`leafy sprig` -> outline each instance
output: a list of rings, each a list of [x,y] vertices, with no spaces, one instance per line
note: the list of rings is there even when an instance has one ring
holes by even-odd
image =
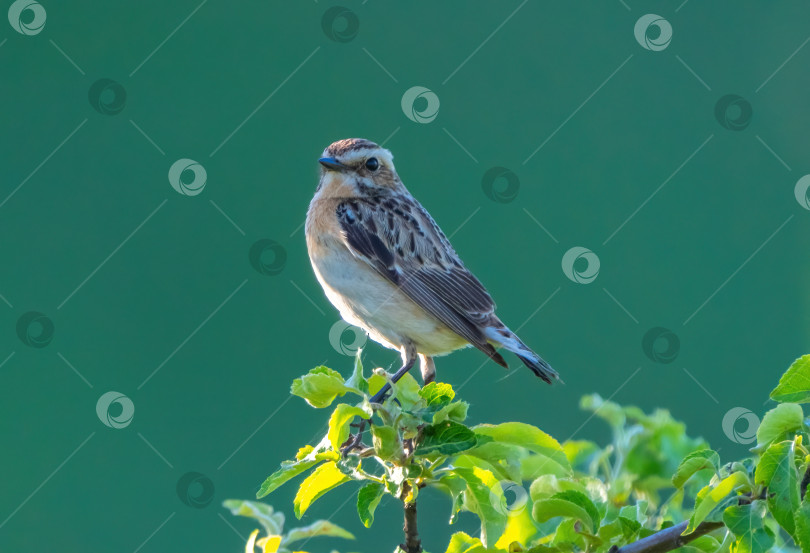
[[[370,528],[383,495],[399,498],[414,523],[418,494],[427,486],[443,491],[448,497],[448,519],[452,525],[460,511],[474,512],[482,522],[480,535],[454,534],[445,553],[528,552],[639,553],[683,548],[685,553],[760,553],[794,544],[804,553],[810,553],[810,501],[806,492],[810,479],[810,455],[807,423],[801,404],[810,402],[810,354],[793,362],[769,397],[780,403],[764,415],[757,431],[757,442],[750,457],[726,463],[704,440],[688,437],[685,426],[661,408],[649,414],[633,406],[622,406],[595,395],[583,397],[581,406],[606,423],[612,439],[604,447],[586,440],[559,442],[535,426],[519,422],[467,425],[468,404],[458,398],[449,383],[432,383],[422,388],[408,374],[392,387],[394,393],[379,406],[368,401],[387,382],[387,375],[379,369],[366,378],[359,354],[348,380],[332,368],[318,367],[294,381],[290,392],[318,409],[332,408],[327,433],[318,444],[306,446],[265,480],[257,494],[260,499],[292,479],[306,474],[294,499],[294,513],[299,519],[317,499],[350,481],[360,484],[356,508],[362,525]],[[358,448],[345,455],[340,453],[352,434],[352,422],[369,418],[373,424]],[[268,535],[261,544],[274,544],[281,552],[289,541],[278,528],[262,523]],[[228,505],[234,512],[260,518],[263,503],[239,502]],[[409,539],[409,549],[418,548],[418,540]],[[345,537],[342,528],[329,535]]]

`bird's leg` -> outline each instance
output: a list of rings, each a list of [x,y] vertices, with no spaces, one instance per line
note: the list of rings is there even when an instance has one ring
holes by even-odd
[[[360,447],[362,442],[362,436],[365,430],[366,425],[369,423],[369,420],[361,418],[361,420],[358,426],[358,430],[356,434],[350,436],[349,438],[341,448],[341,453],[344,457],[353,450]]]
[[[401,352],[403,363],[402,367],[396,371],[396,372],[386,384],[370,399],[370,403],[374,404],[378,404],[383,402],[388,392],[391,388],[391,384],[399,381],[415,364],[417,357],[416,347],[410,342],[402,347]]]
[[[401,353],[403,361],[403,365],[391,378],[370,400],[370,404],[379,404],[383,402],[391,387],[391,383],[395,383],[405,375],[414,365],[417,358],[417,354],[415,346],[410,342],[402,347]],[[357,433],[351,436],[340,450],[344,457],[353,450],[360,446],[362,435],[365,430],[366,425],[370,424],[370,419],[361,419]]]
[[[423,385],[426,385],[434,381],[436,372],[435,369],[435,364],[433,358],[420,353],[419,355],[421,372],[423,380]]]

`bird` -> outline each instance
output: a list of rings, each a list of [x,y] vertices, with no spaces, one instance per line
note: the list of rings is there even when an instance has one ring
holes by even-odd
[[[405,187],[395,169],[391,152],[368,139],[350,138],[334,142],[323,151],[319,160],[320,178],[306,215],[305,232],[308,253],[314,273],[326,296],[347,323],[362,328],[369,337],[383,346],[400,352],[403,364],[370,402],[381,403],[390,388],[390,382],[396,382],[419,361],[423,383],[428,384],[436,378],[434,358],[471,345],[478,349],[499,365],[508,368],[506,361],[496,348],[500,347],[513,353],[538,377],[549,384],[560,379],[558,373],[503,323],[495,313],[495,303],[483,285],[463,263],[446,236],[428,212]]]

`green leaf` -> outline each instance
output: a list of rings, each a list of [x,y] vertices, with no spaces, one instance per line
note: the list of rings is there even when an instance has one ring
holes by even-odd
[[[735,499],[734,493],[736,489],[748,483],[748,478],[745,473],[738,471],[728,476],[713,487],[709,485],[703,488],[697,497],[695,509],[684,535],[692,533],[701,522],[708,519],[710,515],[717,507],[724,508],[729,503]]]
[[[699,471],[709,469],[711,469],[717,472],[720,464],[720,459],[718,453],[710,449],[702,449],[688,454],[681,462],[678,468],[672,478],[673,485],[677,488],[682,488],[689,478]]]
[[[291,387],[291,394],[304,398],[312,407],[321,408],[329,406],[336,398],[350,392],[362,395],[359,391],[346,385],[339,372],[324,366],[320,366],[310,370],[308,374],[294,380]]]
[[[339,404],[333,412],[330,418],[327,436],[332,447],[335,451],[339,450],[342,444],[347,440],[350,433],[350,423],[356,417],[369,418],[372,414],[360,408],[345,404]]]
[[[670,484],[672,476],[677,470],[679,461],[692,451],[708,448],[703,441],[690,438],[686,433],[685,424],[673,419],[670,413],[663,409],[657,409],[648,415],[636,408],[626,407],[623,410],[628,421],[633,423],[614,431],[616,447],[627,452],[623,454],[624,460],[624,475],[633,475],[628,483],[633,489],[647,493],[653,493]]]
[[[723,515],[723,521],[727,527],[737,538],[736,544],[732,548],[733,553],[765,553],[775,544],[774,534],[762,523],[766,510],[764,502],[758,500],[746,505],[734,505],[726,509]]]
[[[599,453],[599,447],[594,442],[583,440],[569,440],[561,445],[572,468],[580,469],[584,472],[587,472],[587,466],[598,451]]]
[[[478,434],[488,436],[497,442],[520,446],[538,455],[536,463],[533,467],[535,473],[526,479],[532,479],[543,473],[551,473],[561,476],[570,475],[572,471],[564,450],[556,440],[541,430],[531,425],[517,422],[509,422],[496,425],[483,424],[472,428]]]
[[[757,447],[765,447],[774,441],[782,439],[789,433],[794,433],[802,428],[803,422],[803,411],[800,405],[793,403],[783,403],[768,411],[764,416],[757,430]],[[792,439],[793,436],[787,436]]]
[[[374,520],[374,513],[384,493],[384,486],[375,482],[370,482],[361,488],[358,493],[357,506],[358,515],[366,528],[370,528]]]
[[[461,423],[466,419],[469,406],[468,402],[460,401],[456,401],[442,407],[435,412],[433,416],[432,423],[435,424],[448,420]]]
[[[797,543],[801,548],[802,553],[810,553],[810,503],[806,500],[802,502],[802,503],[800,508],[794,513],[795,531],[795,538]]]
[[[504,506],[508,509],[507,516],[507,522],[503,533],[495,544],[495,548],[505,549],[509,551],[523,551],[523,546],[527,546],[537,534],[537,528],[531,516],[530,509],[526,509],[525,494],[521,497],[516,495],[516,501],[510,506]],[[519,545],[520,549],[512,546]],[[517,485],[512,482],[511,487]]]
[[[294,510],[296,516],[299,520],[313,502],[329,491],[337,487],[350,480],[350,478],[341,472],[334,461],[330,461],[321,465],[302,482],[294,499]]]
[[[559,516],[573,518],[581,521],[588,528],[588,532],[592,534],[599,528],[601,518],[595,505],[585,494],[572,490],[567,490],[556,494],[549,498],[540,500],[534,503],[532,514],[535,520],[541,523]]]
[[[458,532],[453,534],[445,553],[479,553],[486,550],[485,549],[480,539],[474,538],[463,532]]]
[[[800,504],[798,474],[795,463],[795,444],[793,440],[772,444],[763,454],[756,469],[755,476],[755,483],[760,485],[767,486],[768,497],[767,504],[773,517],[789,534],[794,535],[795,529],[794,513],[798,510]]]
[[[347,539],[355,539],[355,536],[341,527],[329,521],[323,520],[319,520],[305,527],[292,528],[284,537],[281,545],[286,546],[294,542],[319,536],[337,537]]]
[[[500,507],[503,500],[503,493],[499,482],[492,472],[478,467],[468,468],[455,467],[454,473],[463,478],[467,486],[464,495],[465,500],[464,504],[467,509],[478,515],[481,522],[481,541],[485,547],[495,543],[502,534],[506,525],[506,515]]]
[[[471,448],[475,446],[479,443],[479,439],[473,431],[464,425],[450,421],[446,421],[435,425],[426,426],[423,430],[421,440],[416,450],[416,455],[428,455],[432,453],[438,453],[444,455],[449,455],[461,452]]]
[[[585,483],[585,479],[559,478],[552,474],[544,474],[532,482],[530,489],[530,495],[533,500],[539,500],[549,498],[560,492],[572,490],[589,496]]]
[[[793,362],[786,372],[782,376],[778,385],[770,394],[770,398],[779,402],[805,403],[810,402],[810,354],[801,357]]]
[[[398,461],[402,459],[404,454],[402,445],[397,430],[392,426],[373,425],[371,428],[373,446],[378,457],[386,461]]]
[[[613,521],[602,526],[598,532],[598,536],[605,541],[617,541],[623,543],[627,543],[637,538],[638,533],[642,526],[639,522],[620,516]]]
[[[580,531],[583,524],[577,518],[565,518],[556,526],[551,543],[554,550],[570,552],[583,551],[588,549],[588,544],[586,541],[586,536]]]
[[[281,468],[269,476],[262,484],[256,496],[259,499],[265,497],[287,481],[302,473],[316,465],[321,461],[318,460],[305,458],[305,460],[297,461],[285,461],[281,463]]]
[[[280,512],[274,512],[272,506],[261,502],[230,499],[223,502],[223,506],[230,510],[233,515],[249,517],[258,520],[264,529],[267,535],[278,535],[282,534],[285,520],[284,514]]]
[[[580,408],[584,410],[591,411],[604,420],[613,428],[620,428],[625,425],[626,419],[625,410],[619,405],[611,401],[607,401],[597,394],[583,396],[580,401]]]
[[[649,505],[647,500],[638,500],[635,505],[626,505],[621,507],[619,511],[619,516],[638,522],[643,526],[648,521],[648,507]]]
[[[497,475],[501,478],[517,482],[522,481],[521,472],[521,459],[526,455],[524,451],[517,446],[502,443],[494,441],[489,441],[486,443],[480,443],[474,447],[464,452],[464,456],[469,456],[474,457],[486,463],[491,469]],[[481,436],[481,438],[491,439],[492,438]]]
[[[413,376],[408,373],[406,373],[398,382],[393,385],[394,391],[393,395],[398,399],[403,409],[408,410],[421,401],[421,398],[419,394],[420,386]]]
[[[308,444],[300,448],[296,454],[295,460],[299,461],[305,458],[315,450],[314,446]]]
[[[381,390],[384,385],[386,384],[387,380],[383,375],[376,372],[374,372],[367,380],[369,388],[369,394],[374,395]]]
[[[369,394],[369,385],[363,374],[363,367],[361,358],[362,348],[361,348],[356,352],[354,367],[352,375],[346,382],[347,387],[355,388],[365,394]]]
[[[426,402],[428,407],[440,407],[448,404],[455,398],[455,393],[451,385],[446,383],[431,382],[422,388],[418,393]]]
[[[683,549],[688,548],[692,551],[696,552],[713,553],[720,553],[720,543],[717,539],[710,535],[703,535],[693,540]]]
[[[478,467],[492,472],[499,481],[505,484],[508,482],[511,483],[521,482],[518,472],[517,467],[512,470],[500,463],[497,458],[485,458],[477,454],[491,445],[497,446],[502,445],[491,442],[467,451],[455,457],[452,462],[453,467],[473,468]]]
[[[313,467],[323,461],[328,460],[337,460],[341,457],[338,453],[329,449],[329,442],[325,436],[316,447],[309,445],[300,448],[296,455],[296,461],[285,461],[281,463],[281,468],[268,477],[263,483],[257,493],[257,499],[264,497],[292,478]]]
[[[449,494],[453,501],[451,509],[451,515],[449,520],[449,524],[453,524],[456,522],[459,510],[463,507],[463,495],[467,488],[466,481],[453,471],[449,471],[442,474],[437,483],[439,488]]]

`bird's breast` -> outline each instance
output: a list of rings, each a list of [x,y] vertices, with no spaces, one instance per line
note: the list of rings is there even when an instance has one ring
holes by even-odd
[[[314,272],[328,299],[339,311],[344,320],[367,331],[374,340],[386,346],[397,349],[406,342],[413,342],[420,353],[431,355],[443,354],[463,346],[467,342],[414,302],[396,285],[374,270],[368,263],[354,255],[345,244],[336,220],[327,216],[335,213],[325,213],[319,205],[311,206],[307,219],[306,234],[309,255]]]

